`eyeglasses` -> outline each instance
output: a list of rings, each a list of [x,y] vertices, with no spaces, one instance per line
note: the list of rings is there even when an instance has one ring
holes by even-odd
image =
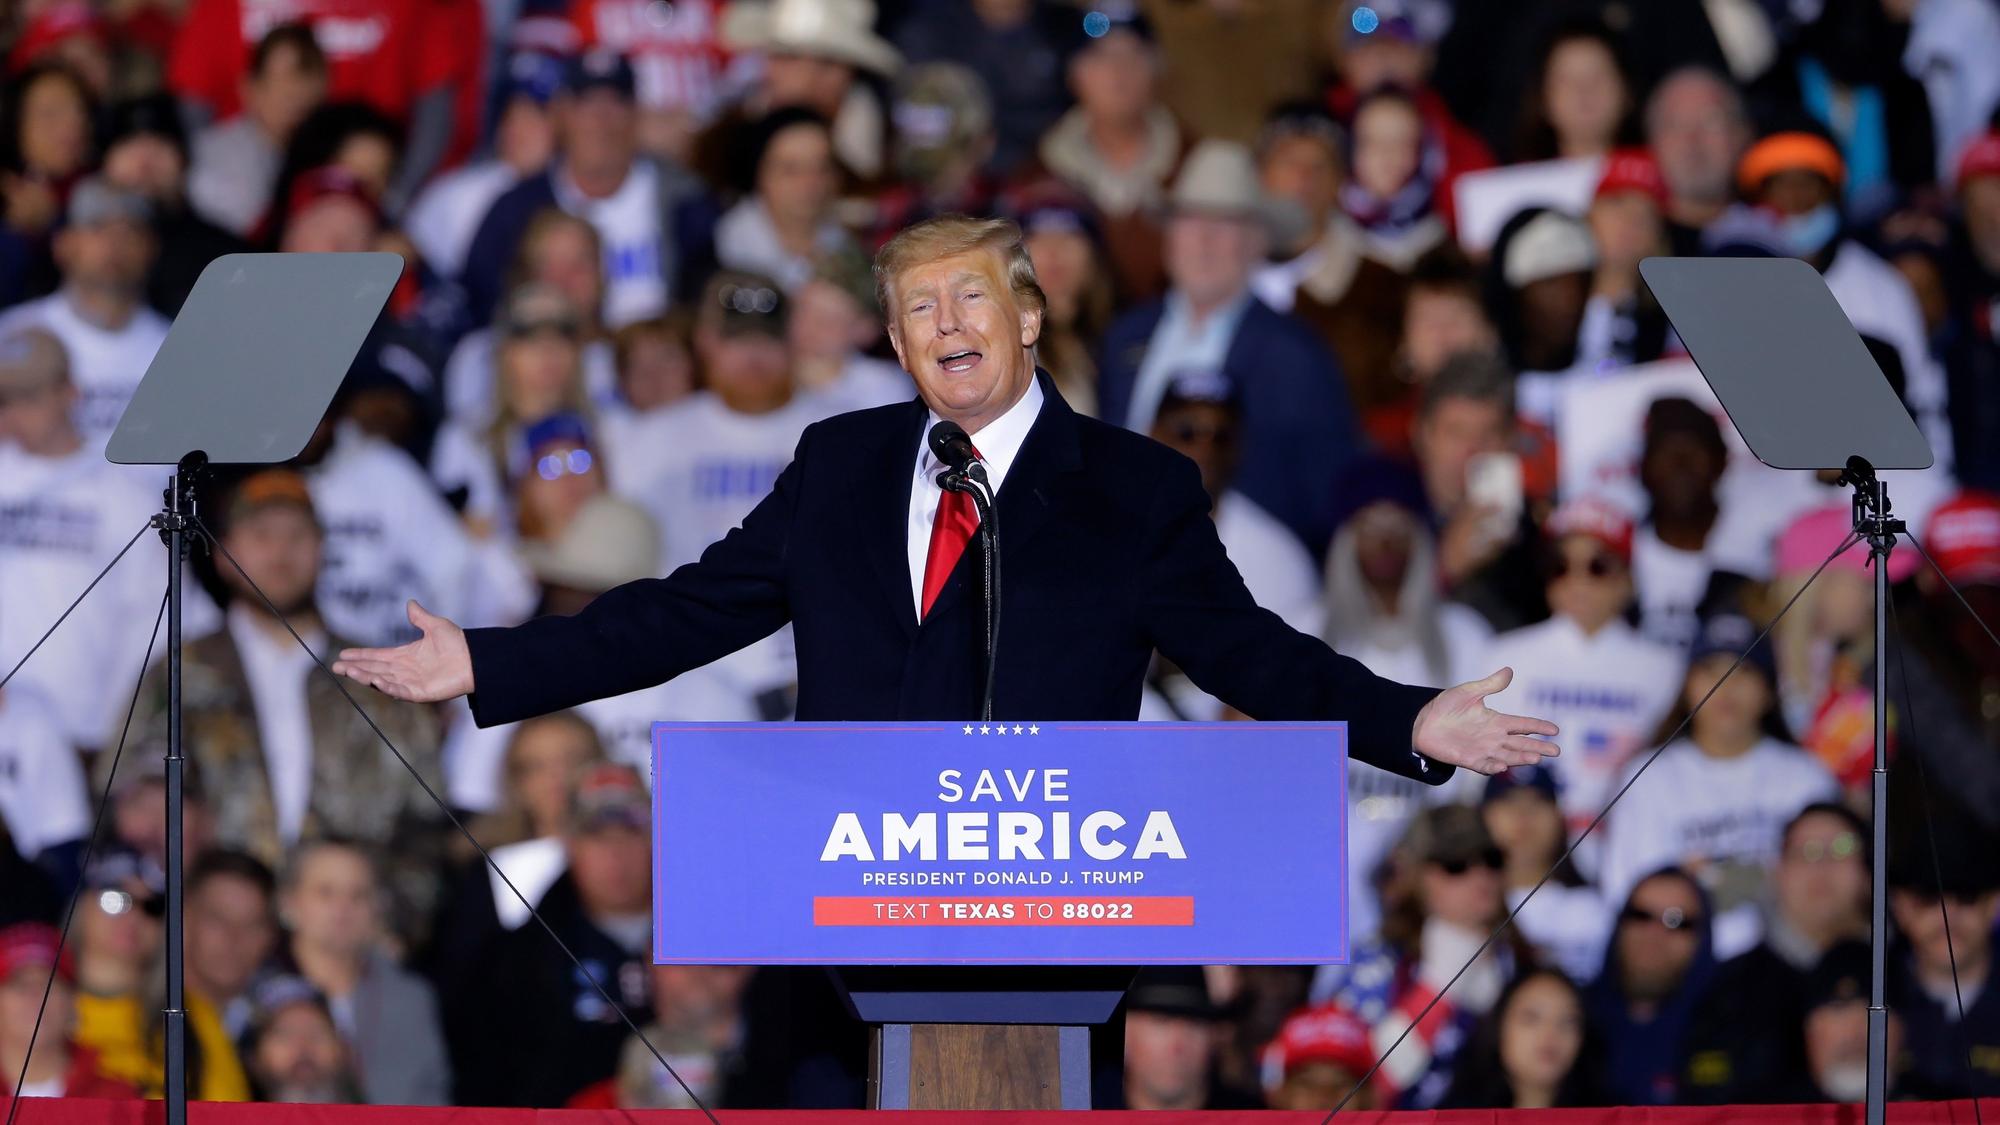
[[[1552,558],[1546,567],[1547,577],[1551,581],[1569,576],[1580,571],[1595,579],[1604,579],[1622,572],[1624,563],[1608,553],[1599,552],[1593,555],[1579,567],[1567,555],[1559,555]]]
[[[154,918],[164,917],[165,903],[162,896],[150,895],[142,901],[125,890],[111,888],[100,891],[97,901],[99,909],[108,916],[115,917],[124,915],[136,908]]]
[[[1860,855],[1861,845],[1859,837],[1855,833],[1848,832],[1837,835],[1826,841],[1807,841],[1801,844],[1790,858],[1798,862],[1809,864],[1846,860]]]
[[[1462,876],[1475,867],[1481,867],[1494,871],[1499,871],[1504,867],[1505,853],[1498,847],[1487,847],[1471,857],[1457,857],[1435,860],[1436,864],[1449,876]]]
[[[717,293],[717,301],[724,309],[740,314],[771,314],[778,306],[778,293],[769,287],[755,286],[743,286],[731,284],[722,286]]]
[[[1644,923],[1656,925],[1671,932],[1691,932],[1702,923],[1703,919],[1697,914],[1685,912],[1680,907],[1669,907],[1656,914],[1636,906],[1626,906],[1619,915],[1621,923]]]
[[[555,481],[566,475],[585,475],[593,469],[594,459],[587,449],[574,449],[566,453],[548,453],[536,462],[536,471],[541,478],[547,481]]]

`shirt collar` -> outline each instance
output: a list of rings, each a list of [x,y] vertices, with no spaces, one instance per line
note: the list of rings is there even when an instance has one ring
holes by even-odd
[[[1191,304],[1178,289],[1170,290],[1165,303],[1165,316],[1184,326],[1183,330],[1194,329],[1204,333],[1219,332],[1228,337],[1233,337],[1236,325],[1244,314],[1253,296],[1252,287],[1247,285],[1232,298],[1211,312],[1196,329]]]
[[[254,661],[267,664],[272,661],[287,663],[311,663],[314,654],[327,648],[325,632],[317,628],[299,628],[299,634],[314,651],[308,653],[289,637],[282,638],[266,633],[255,619],[255,611],[241,601],[231,602],[224,612],[225,625],[246,666]]]
[[[1018,454],[1043,405],[1045,398],[1038,375],[1031,379],[1026,391],[1017,402],[999,417],[971,435],[981,461],[985,464],[992,489],[997,493],[1012,462]],[[934,410],[928,412],[920,443],[918,473],[929,480],[941,465],[929,448],[928,433],[942,419]]]

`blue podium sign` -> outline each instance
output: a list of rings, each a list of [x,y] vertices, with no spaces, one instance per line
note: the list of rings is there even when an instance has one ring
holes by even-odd
[[[1135,723],[655,724],[655,958],[659,963],[920,965],[1335,963],[1346,959],[1345,729],[1340,723]]]

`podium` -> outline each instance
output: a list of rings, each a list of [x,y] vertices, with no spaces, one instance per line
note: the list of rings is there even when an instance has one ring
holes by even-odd
[[[654,729],[654,958],[657,963],[828,966],[852,1015],[871,1026],[870,1106],[921,1109],[1088,1109],[1090,1028],[1108,1020],[1140,965],[1323,964],[1346,960],[1346,728],[1340,723],[961,723],[657,724]]]

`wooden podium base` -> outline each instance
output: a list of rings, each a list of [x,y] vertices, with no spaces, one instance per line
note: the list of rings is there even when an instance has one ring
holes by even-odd
[[[1088,1027],[1014,1024],[886,1024],[876,1027],[871,1041],[869,1107],[878,1109],[1015,1110],[1089,1109],[1090,1102],[1090,1055]]]
[[[1134,969],[1108,966],[954,967],[842,966],[829,969],[852,1015],[874,1026],[871,1042],[868,1105],[877,1109],[992,1110],[1085,1110],[1091,1107],[1091,1029],[1109,1019],[1133,977]]]

